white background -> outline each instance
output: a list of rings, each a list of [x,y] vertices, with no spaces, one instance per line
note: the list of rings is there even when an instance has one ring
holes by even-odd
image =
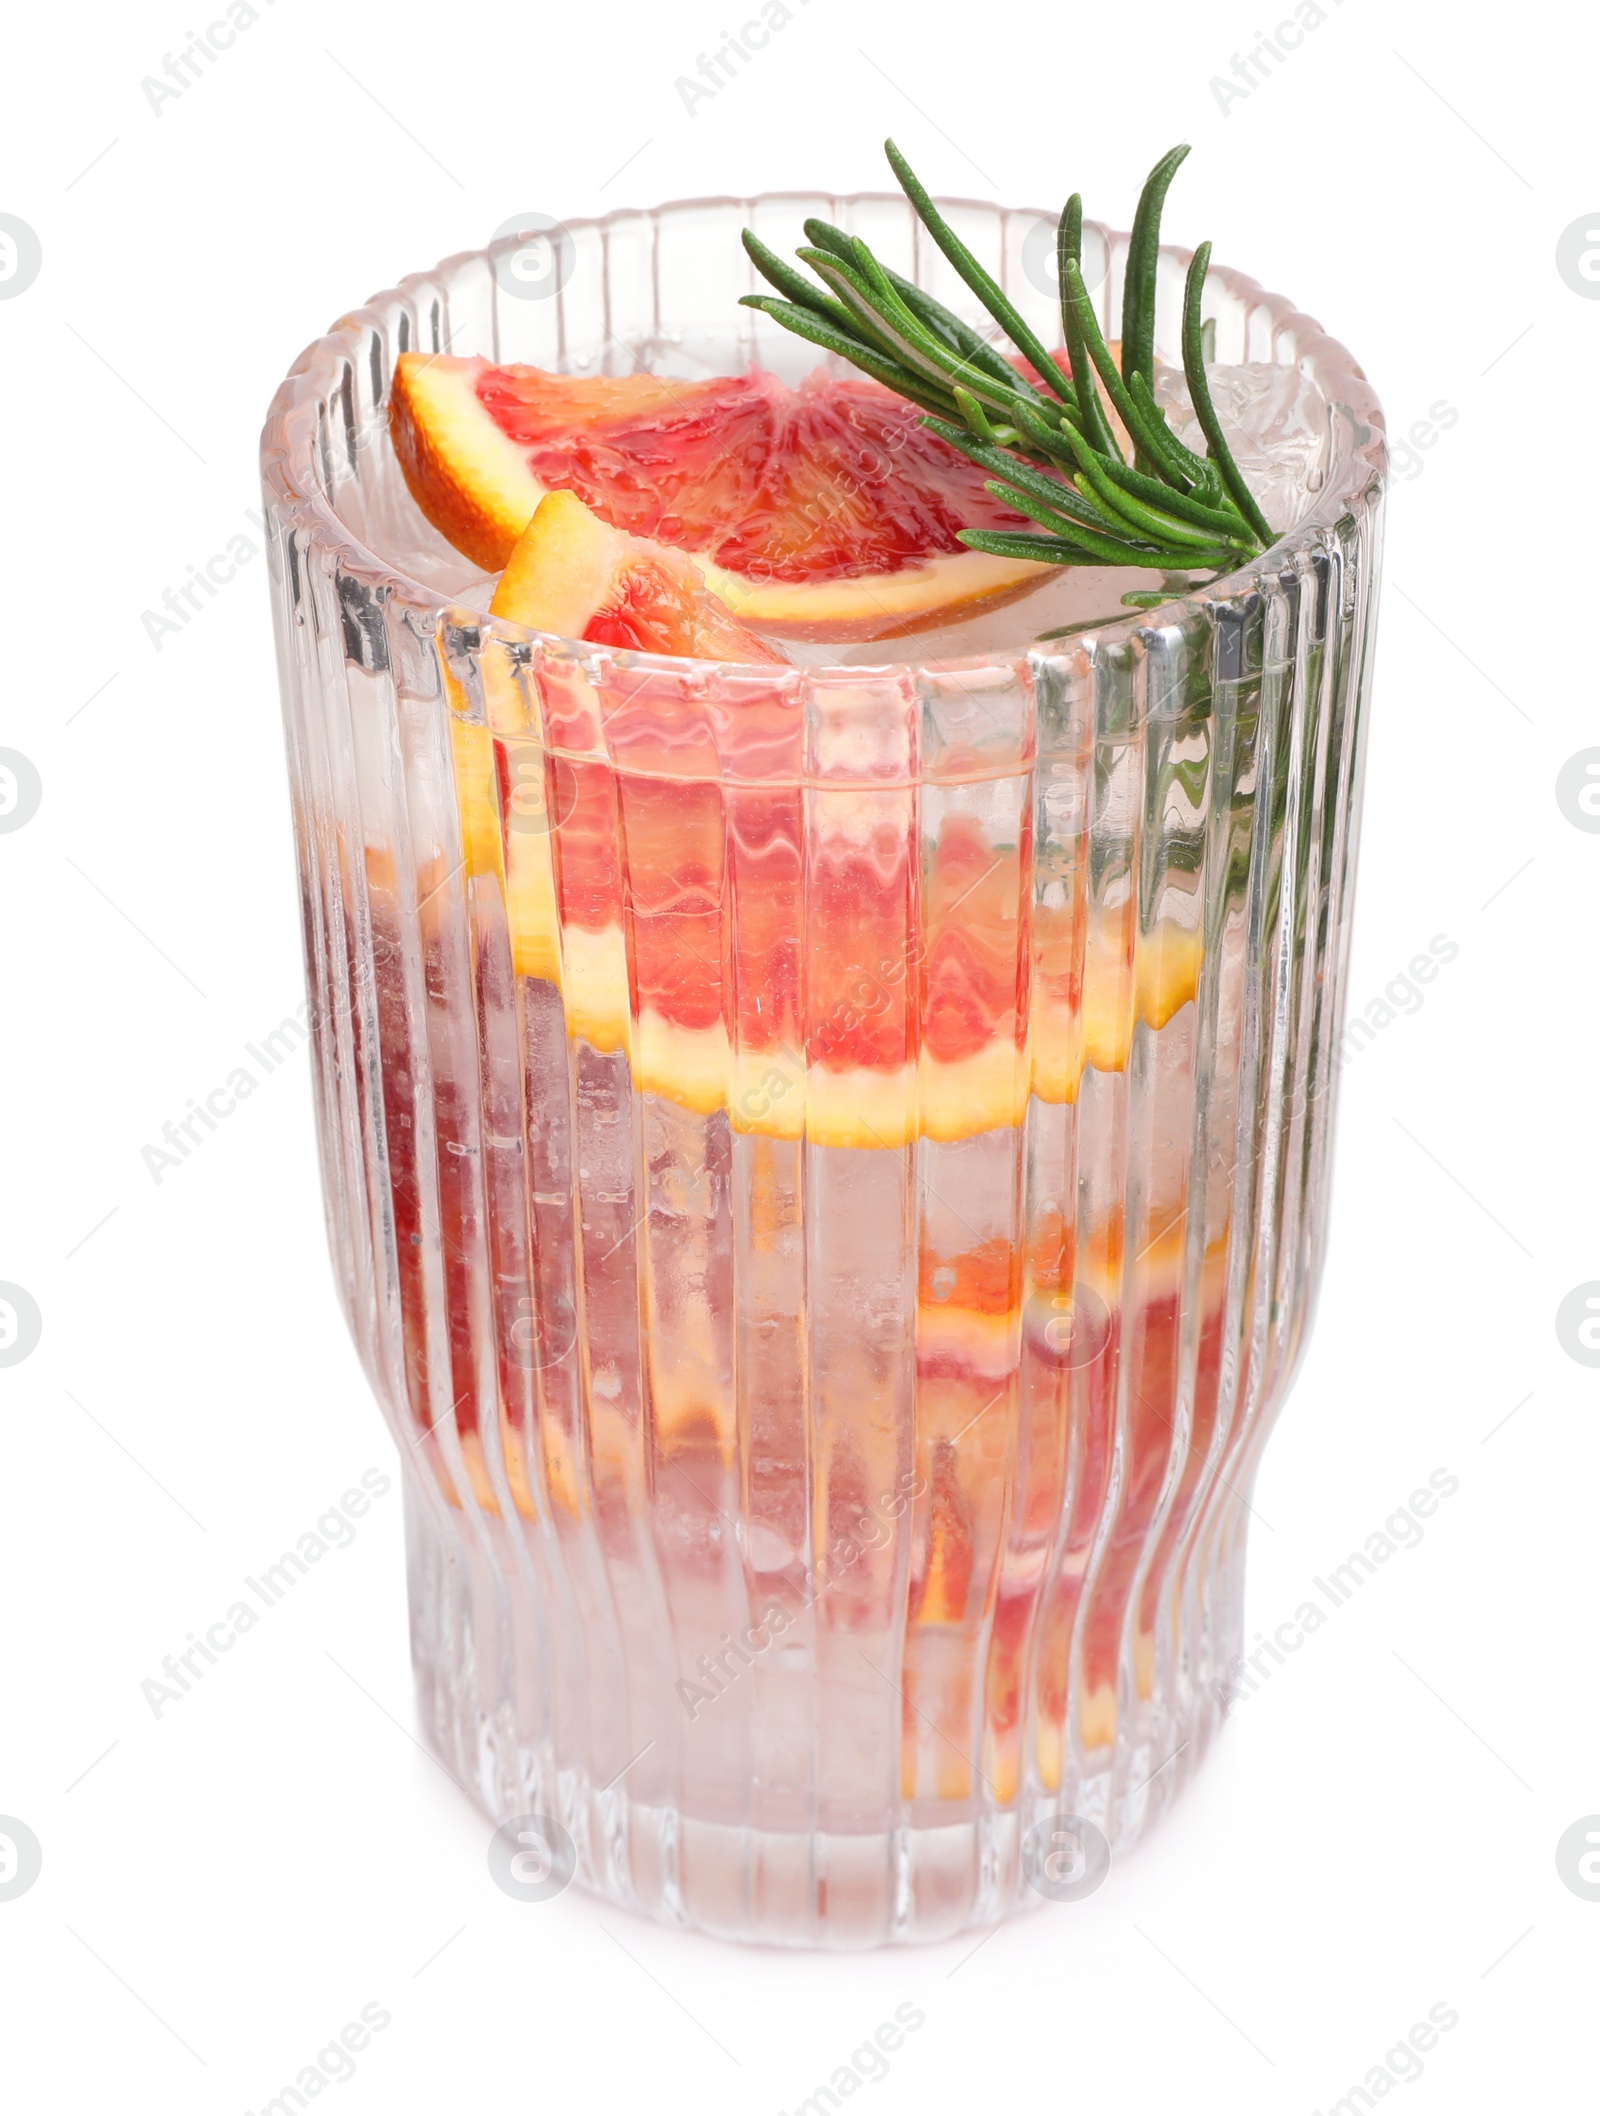
[[[873,2108],[1326,2111],[1440,2001],[1460,2014],[1399,2100],[1444,2111],[1591,2107],[1600,1910],[1561,1884],[1556,1840],[1600,1804],[1596,1376],[1557,1342],[1557,1304],[1599,1271],[1592,930],[1600,841],[1563,818],[1557,771],[1600,736],[1593,653],[1599,308],[1557,275],[1557,238],[1599,205],[1591,12],[1335,1],[1277,73],[1222,109],[1212,85],[1285,3],[918,10],[884,0],[808,0],[745,76],[687,113],[674,85],[737,19],[725,6],[269,5],[204,79],[155,113],[140,86],[201,16],[146,0],[13,17],[0,198],[42,241],[38,283],[0,307],[6,642],[0,737],[40,771],[40,812],[0,842],[6,1011],[0,1278],[26,1287],[44,1316],[39,1349],[0,1373],[0,1805],[42,1841],[41,1879],[0,1911],[0,2069],[19,2109],[256,2111],[370,2001],[393,2016],[331,2100],[381,2112],[607,2107],[766,2116],[802,2101],[903,2001],[927,2015],[866,2098]],[[1394,486],[1350,996],[1362,1008],[1437,934],[1460,954],[1344,1074],[1329,1262],[1312,1350],[1267,1456],[1251,1559],[1250,1628],[1272,1629],[1438,1467],[1460,1491],[1234,1718],[1176,1811],[1088,1903],[1044,1908],[986,1940],[841,1958],[737,1950],[642,1923],[573,1892],[534,1908],[490,1885],[482,1821],[414,1742],[397,1491],[194,1691],[155,1720],[139,1685],[370,1466],[394,1461],[336,1310],[321,1221],[305,1058],[286,1066],[158,1187],[140,1153],[301,997],[298,920],[263,560],[155,651],[140,614],[250,524],[260,419],[288,362],[343,309],[532,208],[561,218],[711,191],[880,186],[890,130],[934,189],[1051,208],[1081,186],[1090,212],[1125,226],[1144,170],[1176,138],[1193,141],[1167,226],[1291,295],[1358,353],[1401,436],[1441,404],[1458,415]]]

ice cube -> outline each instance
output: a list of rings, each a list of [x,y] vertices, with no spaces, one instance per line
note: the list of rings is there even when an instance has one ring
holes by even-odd
[[[1256,363],[1208,366],[1208,384],[1230,449],[1272,528],[1281,534],[1304,517],[1325,479],[1331,431],[1327,401],[1315,383],[1293,366]],[[1194,416],[1182,371],[1158,365],[1155,394],[1182,441],[1198,454],[1205,454],[1205,439]]]

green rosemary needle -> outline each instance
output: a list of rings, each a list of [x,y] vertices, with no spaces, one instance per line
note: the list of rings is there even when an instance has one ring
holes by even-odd
[[[1207,449],[1203,458],[1181,442],[1155,398],[1154,327],[1161,219],[1168,187],[1190,149],[1176,146],[1150,171],[1136,209],[1126,264],[1120,370],[1107,344],[1081,273],[1082,202],[1075,193],[1062,212],[1057,232],[1062,334],[1070,380],[1004,292],[951,228],[892,140],[885,150],[900,186],[935,244],[1039,381],[1033,384],[991,341],[913,282],[885,267],[866,243],[817,218],[804,223],[808,244],[796,253],[819,286],[745,230],[744,249],[775,293],[742,297],[788,330],[850,363],[922,409],[927,426],[986,472],[986,490],[1043,532],[965,529],[959,539],[971,548],[1063,566],[1137,566],[1166,573],[1167,588],[1124,595],[1129,606],[1150,607],[1184,590],[1172,577],[1229,572],[1265,551],[1275,537],[1229,449],[1210,392],[1205,368],[1213,331],[1200,316],[1211,245],[1201,244],[1187,273],[1181,352],[1189,397]],[[1113,416],[1134,449],[1132,465],[1123,454]]]

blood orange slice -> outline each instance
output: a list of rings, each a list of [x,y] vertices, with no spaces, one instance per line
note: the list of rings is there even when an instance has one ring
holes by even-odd
[[[976,612],[1020,594],[1049,568],[968,550],[956,540],[960,527],[1027,527],[984,491],[983,473],[921,425],[918,409],[867,379],[816,372],[793,389],[761,370],[698,382],[654,375],[572,377],[528,367],[411,353],[397,362],[390,429],[410,490],[433,525],[487,571],[501,568],[548,489],[573,491],[612,527],[674,546],[692,557],[710,588],[748,625],[819,642],[888,637]]]
[[[531,723],[520,687],[491,657],[484,667],[484,718],[453,696],[452,737],[467,872],[501,886],[516,973],[558,989],[568,1034],[603,1054],[625,1053],[636,1087],[706,1118],[725,1110],[734,1130],[828,1145],[901,1148],[920,1136],[951,1142],[1023,1122],[1029,1101],[1074,1102],[1084,1073],[1124,1070],[1140,1023],[1159,1030],[1198,990],[1199,936],[1170,924],[1141,935],[1131,899],[1120,916],[1090,920],[1079,894],[1038,898],[1028,811],[916,810],[902,788],[685,776],[638,761],[655,712],[674,724],[675,678],[657,695],[659,672],[595,668],[554,657],[541,680],[544,725]],[[740,712],[785,715],[795,671],[718,600],[688,553],[607,523],[571,490],[546,492],[508,555],[491,606],[494,614],[566,638],[717,662]],[[963,1356],[1001,1324],[964,1325]],[[620,732],[632,764],[605,753]],[[941,1305],[938,1342],[959,1305]]]
[[[604,645],[741,663],[768,663],[784,659],[743,626],[707,588],[693,564],[678,551],[607,525],[569,491],[552,491],[543,498],[510,555],[490,606],[493,614],[539,629]]]

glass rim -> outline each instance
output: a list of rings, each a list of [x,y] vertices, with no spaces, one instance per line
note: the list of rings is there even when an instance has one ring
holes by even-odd
[[[1355,503],[1384,486],[1388,464],[1386,421],[1376,391],[1352,354],[1308,315],[1237,268],[1212,262],[1207,273],[1245,307],[1268,312],[1273,343],[1292,333],[1299,348],[1293,364],[1319,385],[1331,413],[1346,412],[1353,430],[1315,501],[1267,550],[1226,575],[1155,605],[1077,624],[1056,643],[1040,638],[1025,646],[926,659],[913,653],[854,663],[754,664],[620,648],[543,631],[477,609],[414,577],[363,542],[337,512],[319,470],[315,405],[336,394],[340,366],[350,364],[363,329],[387,330],[386,307],[418,303],[418,295],[474,264],[487,263],[514,250],[522,238],[514,232],[478,249],[455,252],[346,312],[294,360],[269,405],[260,440],[260,471],[269,504],[293,526],[306,528],[346,571],[435,615],[478,628],[483,640],[580,659],[602,655],[625,667],[684,677],[710,668],[763,678],[775,689],[789,680],[995,670],[1067,661],[1091,639],[1106,650],[1125,646],[1140,634],[1181,627],[1206,608],[1234,605],[1251,594],[1261,575],[1279,576],[1320,549]],[[757,208],[829,199],[835,207],[910,206],[902,193],[878,190],[834,194],[781,188],[751,195],[708,194],[566,220],[559,225],[572,234],[707,209],[735,209],[750,217]],[[1053,212],[941,194],[935,200],[942,210],[986,213],[1003,224],[1020,218],[1055,223]],[[1128,234],[1086,217],[1082,229],[1106,243],[1108,260]],[[1163,242],[1159,255],[1186,273],[1194,250]],[[914,647],[916,632],[880,642]]]

